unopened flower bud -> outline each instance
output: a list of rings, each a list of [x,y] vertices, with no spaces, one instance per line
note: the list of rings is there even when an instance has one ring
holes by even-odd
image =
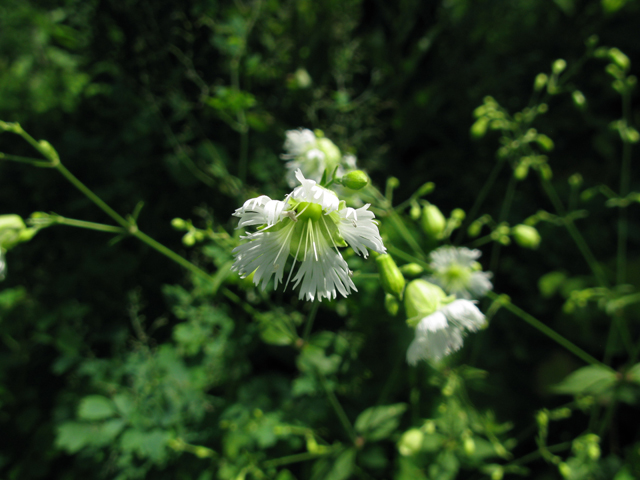
[[[410,263],[404,265],[400,267],[400,270],[403,274],[404,275],[412,277],[418,276],[424,272],[424,268],[418,264],[416,263]]]
[[[446,227],[446,220],[444,216],[438,208],[438,207],[432,204],[429,204],[424,206],[421,219],[422,229],[429,238],[436,239],[440,239]]]
[[[535,91],[539,91],[543,89],[547,83],[548,79],[547,75],[543,73],[539,73],[536,77],[534,83],[534,89]]]
[[[388,254],[382,254],[377,257],[376,260],[378,267],[381,283],[384,291],[395,296],[400,299],[402,299],[403,292],[405,285],[405,279],[392,257]]]
[[[484,136],[487,130],[489,123],[489,119],[483,116],[477,119],[473,124],[470,129],[471,136],[474,138],[480,138]]]
[[[563,59],[557,59],[552,65],[552,69],[553,73],[557,75],[564,71],[567,65],[565,60]]]
[[[295,81],[297,88],[303,89],[307,88],[312,84],[312,80],[309,74],[306,69],[302,68],[298,68],[294,74]]]
[[[409,320],[414,319],[418,320],[432,314],[439,309],[442,303],[447,297],[443,290],[438,286],[421,279],[416,279],[408,284],[405,293],[405,309]]]
[[[385,299],[384,303],[386,311],[392,316],[396,316],[399,310],[400,305],[397,298],[393,294],[385,293]]]
[[[586,99],[581,91],[577,90],[574,90],[572,94],[573,101],[576,106],[581,109],[585,107],[586,103]]]
[[[8,214],[6,215],[0,215],[0,250],[5,251],[9,250],[18,244],[24,241],[30,240],[37,231],[34,229],[28,229],[20,216],[13,214]]]
[[[624,70],[628,70],[630,66],[630,60],[623,52],[616,48],[611,48],[608,53],[610,59],[618,65],[618,66]]]
[[[435,186],[436,185],[432,182],[426,182],[417,190],[415,196],[417,197],[421,197],[430,193],[434,190]]]
[[[463,448],[466,454],[470,456],[474,454],[475,452],[475,443],[472,437],[469,436],[464,439],[463,444]]]
[[[369,179],[365,172],[360,170],[356,170],[348,173],[342,177],[341,182],[344,186],[350,189],[355,190],[359,190],[367,186],[369,182]]]
[[[177,230],[184,230],[186,227],[186,221],[180,218],[174,218],[171,222],[172,227]]]
[[[416,428],[411,429],[406,431],[402,436],[398,444],[398,449],[401,455],[405,456],[409,456],[417,454],[421,451],[422,445],[424,438],[424,434],[421,430]]]
[[[511,233],[516,242],[521,246],[525,248],[533,249],[537,249],[540,243],[541,238],[537,230],[532,226],[521,224],[515,226],[511,229]]]

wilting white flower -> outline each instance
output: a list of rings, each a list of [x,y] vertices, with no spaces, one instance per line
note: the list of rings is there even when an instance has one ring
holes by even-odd
[[[473,250],[463,247],[443,246],[431,252],[430,263],[433,273],[427,280],[441,287],[448,293],[463,299],[481,298],[492,288],[491,277],[490,273],[481,271],[481,267],[477,260],[482,254],[477,248]]]
[[[232,215],[240,217],[239,227],[258,226],[256,231],[241,238],[250,240],[234,249],[235,261],[231,269],[238,272],[243,278],[253,273],[253,282],[264,290],[270,279],[274,276],[274,290],[283,280],[285,266],[289,257],[294,257],[285,286],[290,282],[296,262],[301,262],[297,272],[293,278],[294,288],[300,287],[299,297],[310,301],[336,298],[337,292],[344,296],[356,289],[350,277],[350,269],[337,248],[350,246],[360,255],[367,257],[369,248],[380,253],[386,252],[372,213],[368,210],[369,204],[357,209],[347,207],[340,201],[335,193],[318,185],[314,180],[306,179],[299,169],[294,174],[299,184],[283,201],[273,200],[265,195],[249,200]]]
[[[486,321],[484,316],[472,301],[462,299],[458,299],[444,306],[433,313],[423,318],[417,323],[415,337],[407,352],[407,360],[409,364],[414,365],[420,360],[432,360],[437,361],[447,355],[460,349],[463,344],[463,338],[467,331],[477,331],[480,327],[484,326]]]

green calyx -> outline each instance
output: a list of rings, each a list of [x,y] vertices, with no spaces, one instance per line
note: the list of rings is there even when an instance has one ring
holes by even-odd
[[[434,313],[444,305],[451,302],[445,293],[440,287],[436,285],[421,279],[417,279],[409,283],[405,290],[405,296],[404,300],[406,313],[408,318],[407,322],[410,326],[415,327],[421,319]]]

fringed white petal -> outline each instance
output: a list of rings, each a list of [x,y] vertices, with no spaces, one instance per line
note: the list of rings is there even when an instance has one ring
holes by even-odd
[[[416,327],[415,334],[416,335],[407,352],[407,360],[409,364],[414,365],[420,360],[432,360],[436,361],[462,348],[465,331],[476,331],[486,324],[485,317],[472,301],[462,300],[456,300],[421,320]]]
[[[301,184],[293,190],[291,197],[298,202],[303,202],[316,203],[320,205],[325,213],[329,213],[338,209],[339,205],[339,199],[335,193],[327,189],[320,186],[313,180],[305,178],[300,169],[295,172],[296,177]]]
[[[312,301],[317,298],[321,302],[323,298],[334,299],[338,292],[345,297],[352,291],[358,291],[350,278],[348,265],[342,257],[328,242],[322,231],[309,219],[302,241],[304,255],[297,273],[294,279],[294,288],[300,286],[299,297]]]
[[[241,228],[254,225],[265,225],[272,226],[283,218],[283,213],[286,206],[286,202],[275,200],[271,200],[270,197],[264,195],[246,201],[242,207],[237,209],[233,214],[233,216],[241,217],[237,228]]]
[[[265,289],[271,277],[275,274],[274,283],[274,290],[282,280],[284,269],[289,253],[289,249],[294,225],[294,221],[291,224],[275,232],[267,231],[261,231],[242,237],[250,241],[237,247],[233,251],[236,258],[231,270],[238,271],[242,279],[254,272],[253,282],[257,287],[261,282],[261,289]]]
[[[442,313],[447,319],[451,323],[461,328],[471,331],[476,331],[485,325],[486,321],[485,317],[473,302],[464,299],[460,299],[452,302],[441,309],[438,313]]]
[[[301,128],[297,130],[290,130],[286,132],[286,139],[284,144],[284,148],[287,152],[287,155],[283,155],[284,159],[292,158],[303,154],[309,149],[314,147],[316,143],[316,139],[315,134],[310,130]]]
[[[463,344],[463,339],[461,331],[455,327],[448,328],[422,335],[416,332],[416,336],[410,345],[407,354],[407,361],[410,365],[414,365],[420,360],[431,360],[438,361],[444,357],[460,349]]]
[[[337,225],[340,233],[345,240],[359,255],[368,256],[368,248],[380,253],[386,253],[386,249],[383,244],[376,222],[374,221],[375,215],[368,210],[370,204],[367,204],[362,207],[355,209],[348,207],[342,209],[337,212],[340,217],[340,221]]]

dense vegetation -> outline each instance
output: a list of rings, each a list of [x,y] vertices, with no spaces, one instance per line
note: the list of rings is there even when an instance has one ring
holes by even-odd
[[[0,215],[0,245],[5,264],[0,303],[0,478],[316,479],[429,479],[513,477],[626,480],[640,477],[640,255],[640,179],[636,165],[640,113],[634,92],[640,57],[640,4],[634,0],[404,0],[397,2],[346,0],[147,1],[143,0],[4,0],[0,5]],[[492,274],[493,289],[477,302],[489,326],[465,338],[465,347],[441,360],[407,364],[406,355],[415,333],[406,321],[412,308],[396,283],[386,281],[383,262],[343,250],[358,292],[321,302],[301,300],[293,287],[261,290],[232,270],[235,247],[244,243],[233,212],[258,194],[281,200],[291,191],[282,155],[288,130],[314,128],[367,172],[372,184],[361,191],[338,190],[339,195],[372,204],[387,251],[408,282],[433,274],[432,250],[449,245],[482,250],[477,267]]]

